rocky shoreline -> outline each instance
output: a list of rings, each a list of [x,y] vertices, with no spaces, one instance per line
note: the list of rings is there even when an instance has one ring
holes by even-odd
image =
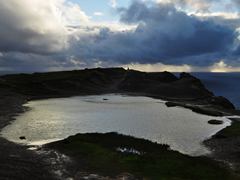
[[[48,179],[55,179],[54,175],[49,171],[51,165],[46,162],[46,157],[39,155],[34,152],[27,149],[27,147],[12,143],[6,140],[7,139],[0,138],[0,179],[6,180],[9,179],[17,179],[21,180],[32,179],[37,179],[41,180]],[[0,92],[1,105],[0,106],[0,130],[14,120],[14,116],[20,113],[24,112],[25,108],[22,105],[27,102],[27,98],[21,95],[1,89]]]
[[[228,118],[232,121],[232,125],[224,129],[216,134],[211,138],[205,141],[204,142],[204,146],[205,145],[210,148],[210,149],[213,153],[210,156],[215,159],[224,163],[228,164],[236,173],[240,174],[240,145],[239,147],[240,141],[240,118]]]
[[[222,97],[215,97],[213,93],[209,92],[199,80],[189,74],[183,73],[179,79],[167,72],[161,73],[154,73],[148,74],[135,71],[127,71],[120,68],[114,69],[99,69],[79,71],[51,73],[27,75],[13,75],[0,77],[0,96],[1,100],[0,113],[0,127],[1,129],[11,122],[17,114],[24,112],[23,104],[30,100],[37,99],[64,97],[79,95],[85,95],[111,93],[115,92],[134,95],[141,95],[168,100],[167,107],[180,106],[191,109],[196,112],[204,114],[219,116],[230,115],[238,115],[240,114],[228,100]],[[58,179],[51,171],[53,168],[51,163],[47,162],[51,155],[46,156],[42,156],[33,151],[27,150],[27,147],[14,144],[4,139],[0,138],[0,175],[1,179]],[[228,140],[213,138],[204,143],[214,151],[212,158],[230,163],[238,167],[239,158],[236,154],[240,151],[238,145],[240,141],[238,137],[231,139],[232,148],[225,146]],[[225,152],[224,155],[215,150],[220,147]],[[232,153],[235,153],[234,160],[228,157],[232,156]],[[68,88],[62,89],[67,85]],[[234,152],[230,151],[234,148]]]

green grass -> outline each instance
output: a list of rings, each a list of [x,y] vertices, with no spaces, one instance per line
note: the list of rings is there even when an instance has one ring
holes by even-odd
[[[237,179],[229,170],[224,167],[221,167],[217,162],[205,157],[190,157],[177,152],[168,150],[168,146],[156,144],[149,141],[121,135],[115,133],[101,134],[80,134],[70,137],[65,140],[49,144],[48,147],[56,149],[72,157],[87,171],[109,176],[114,176],[123,172],[128,172],[138,177],[156,180],[186,180],[190,179],[197,180],[215,180],[219,179],[223,180],[228,179],[230,180]],[[122,153],[115,150],[119,147],[131,149],[132,148],[141,152],[141,155],[126,153]]]
[[[240,122],[236,120],[233,119],[232,124],[232,125],[227,127],[218,133],[213,137],[217,138],[235,138],[240,136]]]

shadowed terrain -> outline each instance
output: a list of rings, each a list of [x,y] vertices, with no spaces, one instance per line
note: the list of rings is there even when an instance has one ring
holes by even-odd
[[[9,88],[13,91],[35,98],[41,97],[64,96],[87,94],[108,93],[118,93],[122,92],[133,93],[144,93],[161,97],[170,98],[179,98],[183,99],[212,97],[214,95],[207,90],[201,82],[201,81],[187,73],[182,73],[179,79],[172,74],[167,72],[157,73],[148,73],[131,70],[126,70],[122,68],[103,69],[97,68],[99,69],[88,69],[76,71],[56,72],[46,73],[23,74],[2,76],[0,79],[0,85],[3,87]]]
[[[122,68],[114,68],[104,69],[99,68],[95,69],[89,69],[74,71],[43,73],[9,75],[0,77],[0,87],[8,90],[9,91],[24,95],[30,99],[50,98],[57,97],[63,97],[81,95],[101,94],[112,93],[120,93],[142,95],[165,99],[172,101],[183,102],[176,105],[184,106],[185,102],[192,104],[207,105],[214,109],[220,108],[221,111],[228,110],[234,110],[234,105],[225,98],[223,97],[217,97],[211,92],[207,90],[200,80],[187,73],[182,73],[179,78],[169,72],[149,73],[142,72],[131,70],[126,70]]]
[[[15,115],[24,111],[23,104],[30,100],[49,98],[67,97],[81,95],[91,95],[111,93],[118,93],[134,95],[140,95],[163,99],[168,101],[167,107],[182,106],[191,109],[196,112],[206,114],[217,116],[239,114],[231,102],[223,97],[217,97],[211,92],[207,90],[200,80],[187,73],[182,73],[179,78],[169,72],[155,73],[148,73],[131,70],[126,70],[122,68],[116,68],[102,69],[98,68],[96,69],[89,69],[73,71],[42,73],[26,74],[8,75],[0,77],[0,127],[2,128],[12,121]],[[3,179],[31,179],[35,175],[34,179],[46,179],[57,178],[51,175],[52,165],[46,162],[46,159],[51,157],[41,157],[35,153],[29,151],[24,147],[13,144],[0,138],[0,162],[1,166],[0,171],[0,177]],[[190,168],[192,163],[201,169],[201,172],[205,171],[203,165],[210,162],[209,166],[213,169],[211,179],[222,176],[227,179],[232,176],[224,167],[224,171],[215,161],[197,159],[201,164],[199,164],[190,158],[179,153],[168,151],[160,145],[158,146],[145,141],[141,142],[147,146],[139,150],[145,151],[148,145],[164,152],[165,156],[163,156],[161,161],[164,165],[155,164],[154,168],[149,161],[154,162],[155,155],[161,159],[160,154],[150,155],[140,159],[136,156],[132,155],[128,157],[119,158],[119,155],[110,148],[100,143],[90,142],[90,146],[96,147],[102,153],[109,153],[114,155],[107,160],[112,161],[117,159],[117,163],[125,165],[130,169],[122,169],[142,177],[132,165],[138,163],[142,164],[139,171],[142,171],[145,163],[157,171],[163,168],[167,168],[168,161],[164,158],[177,157],[176,159],[170,162],[170,168],[176,167],[174,166],[183,161]],[[72,145],[78,142],[79,135],[70,142],[70,147],[65,146],[56,148],[70,155],[75,158],[74,151],[79,152],[78,147],[87,148],[83,145],[77,146],[75,150],[70,152]],[[185,170],[179,174],[180,179],[191,178],[187,176],[188,172]],[[150,172],[146,168],[146,173],[151,177],[158,177],[154,172]],[[135,140],[130,138],[114,136],[114,138],[121,138],[134,143]],[[101,159],[101,155],[95,159],[98,163]],[[221,171],[214,175],[214,170]],[[182,169],[175,169],[176,173]],[[206,177],[202,173],[199,177]],[[160,174],[169,177],[167,174]],[[93,148],[93,153],[97,150]],[[195,173],[193,177],[198,177]],[[95,136],[90,135],[91,139]],[[58,145],[63,144],[60,141]]]
[[[63,153],[64,153],[75,159],[75,168],[70,170],[77,180],[79,172],[77,171],[84,172],[85,171],[103,175],[104,176],[117,177],[117,175],[126,172],[133,174],[135,178],[132,179],[151,179],[155,180],[166,179],[171,180],[176,179],[183,180],[187,179],[202,180],[216,180],[214,179],[231,180],[238,179],[231,171],[218,164],[217,162],[205,157],[190,157],[174,151],[170,151],[168,145],[160,145],[149,141],[121,135],[114,133],[101,134],[95,133],[90,134],[79,134],[75,136],[72,136],[62,141],[56,142],[46,145],[46,147],[56,149]]]

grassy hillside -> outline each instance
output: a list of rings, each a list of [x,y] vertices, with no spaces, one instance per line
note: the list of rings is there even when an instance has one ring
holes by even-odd
[[[168,145],[160,145],[149,141],[121,135],[115,133],[99,134],[95,134],[78,134],[62,141],[51,143],[47,147],[56,149],[61,152],[68,155],[74,159],[76,164],[75,172],[80,171],[86,171],[92,173],[96,173],[101,175],[114,177],[121,173],[126,172],[133,174],[136,177],[141,179],[162,180],[168,179],[169,180],[185,180],[189,179],[193,180],[215,180],[219,179],[224,180],[230,180],[239,179],[236,175],[232,174],[227,168],[221,166],[215,161],[205,157],[190,157],[177,152],[168,150]],[[125,149],[129,151],[121,152],[119,148]]]

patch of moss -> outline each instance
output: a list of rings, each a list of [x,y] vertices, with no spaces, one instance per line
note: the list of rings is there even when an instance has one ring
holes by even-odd
[[[102,134],[94,133],[92,134],[79,134],[75,136],[72,136],[64,140],[48,144],[47,147],[55,149],[74,158],[81,168],[81,170],[85,170],[91,172],[109,176],[114,176],[123,172],[128,172],[136,176],[141,178],[161,180],[162,179],[175,179],[184,180],[188,179],[201,180],[214,180],[219,179],[223,180],[227,179],[231,180],[236,179],[230,171],[224,167],[220,166],[217,162],[205,157],[190,157],[174,151],[170,151],[168,145],[161,145],[145,140],[117,134],[115,133]],[[117,151],[118,148],[133,149],[141,153],[139,154],[141,155],[127,152],[121,152]]]
[[[235,138],[240,136],[240,121],[237,119],[231,119],[232,121],[232,125],[227,127],[218,133],[213,137],[217,138]]]

